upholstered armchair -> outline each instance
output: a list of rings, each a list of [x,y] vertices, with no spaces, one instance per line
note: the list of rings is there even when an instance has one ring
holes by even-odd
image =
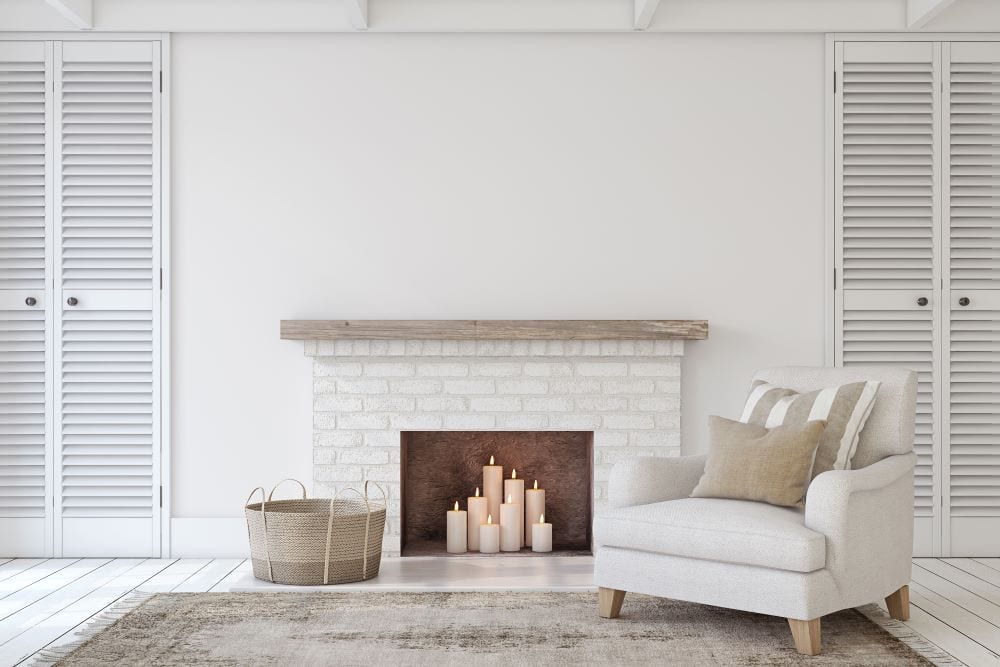
[[[863,380],[881,380],[873,409],[861,434],[851,470],[833,470],[817,475],[808,488],[804,511],[747,501],[689,497],[703,472],[705,457],[643,458],[623,462],[612,470],[609,485],[609,509],[594,519],[595,580],[599,590],[600,616],[618,618],[627,592],[635,592],[788,618],[796,649],[811,656],[819,653],[821,618],[826,614],[884,599],[893,618],[908,619],[913,531],[913,442],[917,380],[914,372],[888,367],[815,368],[789,367],[760,371],[755,378],[802,392]]]

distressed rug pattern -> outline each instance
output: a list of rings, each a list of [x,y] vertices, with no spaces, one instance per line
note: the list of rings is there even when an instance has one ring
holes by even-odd
[[[621,618],[608,621],[597,616],[596,593],[318,593],[223,593],[157,594],[133,603],[132,609],[79,643],[41,656],[41,664],[80,666],[116,664],[137,665],[391,665],[646,664],[709,665],[923,665],[932,664],[904,642],[853,609],[823,617],[823,654],[810,659],[794,651],[788,625],[784,619],[632,594],[627,597]],[[931,657],[933,664],[951,664]]]

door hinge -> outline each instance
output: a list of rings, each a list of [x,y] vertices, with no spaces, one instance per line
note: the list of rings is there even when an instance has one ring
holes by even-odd
[[[159,285],[161,291],[163,288],[163,270],[161,267],[159,270]]]
[[[837,288],[837,269],[838,268],[834,267],[833,272],[833,288],[836,292]]]
[[[159,507],[163,508],[163,489],[162,484],[159,488]]]
[[[836,70],[833,74],[833,92],[837,94],[837,73]]]
[[[163,91],[163,74],[162,69],[159,73],[159,92],[162,93]]]

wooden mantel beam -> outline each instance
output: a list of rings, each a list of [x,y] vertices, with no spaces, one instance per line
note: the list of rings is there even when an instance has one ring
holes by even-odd
[[[88,30],[93,29],[93,0],[45,0],[46,3],[55,9],[75,26],[80,29]]]
[[[375,339],[398,340],[436,339],[443,340],[700,340],[708,338],[708,322],[704,320],[281,320],[280,338],[290,340]]]

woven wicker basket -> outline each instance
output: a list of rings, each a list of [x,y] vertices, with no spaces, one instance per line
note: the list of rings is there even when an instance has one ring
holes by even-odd
[[[263,487],[254,488],[247,501],[246,510],[253,573],[256,578],[276,583],[300,585],[341,584],[371,579],[379,574],[383,535],[386,519],[386,495],[381,486],[375,484],[383,496],[380,502],[369,498],[367,481],[363,493],[349,488],[342,493],[355,493],[359,498],[341,497],[341,491],[331,499],[308,499],[304,485],[296,479],[280,481],[265,498]],[[295,481],[302,489],[302,498],[291,500],[271,500],[275,489],[284,481]],[[259,490],[263,501],[258,503],[249,502]]]

